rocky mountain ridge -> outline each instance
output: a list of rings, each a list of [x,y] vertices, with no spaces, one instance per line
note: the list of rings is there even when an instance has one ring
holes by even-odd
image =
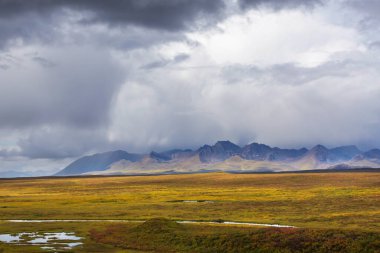
[[[276,147],[271,147],[267,145],[258,143],[252,143],[241,147],[229,141],[219,141],[212,145],[204,145],[196,150],[186,149],[175,149],[162,152],[152,152],[148,154],[135,154],[120,150],[97,154],[83,157],[75,161],[55,175],[60,176],[90,174],[144,174],[167,173],[188,173],[210,171],[222,171],[241,172],[306,170],[337,168],[380,168],[380,149],[374,149],[363,152],[353,145],[337,147],[330,149],[321,145],[317,145],[310,149],[303,148],[297,149],[284,149]]]

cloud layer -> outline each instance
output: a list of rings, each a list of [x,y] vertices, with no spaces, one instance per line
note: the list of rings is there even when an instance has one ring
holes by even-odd
[[[121,148],[133,152],[143,152],[175,148],[195,148],[200,145],[225,138],[243,145],[253,141],[286,147],[310,146],[319,143],[330,146],[356,144],[365,149],[380,146],[380,104],[377,100],[380,96],[380,48],[377,30],[379,21],[375,11],[379,6],[376,1],[359,1],[242,0],[232,1],[172,0],[58,1],[46,0],[16,1],[0,0],[0,171],[21,170],[57,170],[57,165],[84,154]]]

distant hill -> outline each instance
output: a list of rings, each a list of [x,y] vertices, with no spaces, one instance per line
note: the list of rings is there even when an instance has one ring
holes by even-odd
[[[362,153],[356,146],[352,145],[350,146],[345,146],[334,148],[329,150],[329,154],[328,159],[331,161],[344,161],[353,159],[356,156]]]
[[[295,149],[284,149],[276,147],[271,147],[267,145],[258,143],[254,143],[241,147],[229,141],[219,141],[212,145],[205,145],[196,150],[186,149],[177,149],[161,152],[152,152],[148,154],[134,154],[120,150],[97,154],[83,157],[75,161],[56,174],[57,176],[78,175],[146,174],[152,174],[189,173],[213,171],[246,172],[288,171],[309,170],[320,170],[336,168],[352,169],[365,168],[380,168],[380,149],[374,149],[364,152],[360,150],[355,146],[343,146],[330,149],[321,145],[317,145],[309,150],[305,148]]]
[[[136,162],[142,159],[143,156],[138,154],[133,154],[120,150],[112,151],[104,153],[96,154],[89,156],[85,156],[71,163],[67,167],[55,174],[57,176],[77,175],[93,171],[101,171],[105,170],[112,164],[118,161],[123,160],[127,160],[132,162]]]
[[[369,159],[373,160],[380,161],[380,150],[378,149],[373,149],[363,153],[363,158],[365,159]]]

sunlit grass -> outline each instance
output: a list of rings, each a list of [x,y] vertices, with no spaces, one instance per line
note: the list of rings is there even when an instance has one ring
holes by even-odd
[[[71,178],[0,180],[0,219],[145,219],[159,217],[181,220],[213,220],[217,219],[263,223],[275,223],[314,228],[341,228],[380,231],[380,173],[327,173],[305,174],[251,174],[247,175],[215,173],[214,174],[122,177]],[[187,203],[178,202],[178,200],[209,200],[214,202]]]

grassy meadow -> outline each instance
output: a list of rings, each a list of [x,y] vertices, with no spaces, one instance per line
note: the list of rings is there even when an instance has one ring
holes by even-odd
[[[122,250],[129,247],[121,243],[133,239],[114,236],[121,241],[111,239],[100,232],[119,228],[121,232],[140,225],[135,223],[112,224],[105,222],[10,223],[5,220],[12,219],[79,219],[146,220],[159,217],[175,220],[211,221],[218,220],[278,224],[295,226],[304,234],[309,234],[336,231],[343,231],[349,238],[364,237],[359,233],[369,234],[375,238],[380,237],[380,173],[362,172],[352,173],[297,173],[275,174],[232,174],[220,173],[176,175],[119,177],[86,177],[22,179],[0,179],[0,220],[0,233],[21,232],[26,230],[57,231],[64,229],[74,231],[86,237],[87,243],[74,252],[131,252]],[[236,229],[245,230],[238,232],[255,237],[263,229],[222,226],[236,236]],[[178,230],[195,226],[197,231],[211,231],[220,225],[181,225]],[[198,245],[189,247],[181,245],[176,252],[184,252],[188,249],[193,252],[207,252]],[[264,231],[282,231],[286,235],[290,235],[287,229],[264,229]],[[99,251],[81,251],[92,245]],[[8,246],[0,244],[0,249],[8,247],[8,252],[13,252]],[[144,250],[148,249],[135,246],[130,248]],[[272,236],[278,239],[277,232]],[[159,252],[155,247],[149,249]],[[182,202],[191,200],[200,202]],[[252,251],[235,251],[239,252],[254,252]]]

